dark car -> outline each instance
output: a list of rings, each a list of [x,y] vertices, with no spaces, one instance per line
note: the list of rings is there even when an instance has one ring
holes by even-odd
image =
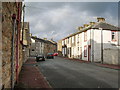
[[[43,55],[38,55],[37,54],[36,59],[37,62],[43,60],[41,61],[45,61],[45,56]]]
[[[54,59],[54,57],[53,53],[48,53],[47,55],[47,59]]]

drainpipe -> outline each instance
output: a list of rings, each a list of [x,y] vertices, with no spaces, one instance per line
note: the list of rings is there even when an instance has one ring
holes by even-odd
[[[12,41],[11,45],[12,43],[11,52],[11,89],[13,90],[14,86],[14,53],[15,49],[14,51],[15,44],[14,46],[15,37],[15,33],[16,25],[15,27],[16,23],[16,15],[14,13],[12,17],[13,23],[13,28],[12,37]]]
[[[20,19],[21,19],[20,16],[20,10],[21,12],[20,7],[20,1],[18,4],[18,13],[17,17],[18,15],[17,20],[17,33],[16,46],[16,82],[18,82],[18,76],[19,62],[19,54],[20,56],[19,51],[20,37],[20,22],[21,24]]]
[[[92,47],[92,62],[94,62],[94,42],[95,44],[94,37],[94,29],[92,29],[92,39],[91,43]]]
[[[104,29],[100,28],[101,32],[101,62],[103,65],[103,30]]]

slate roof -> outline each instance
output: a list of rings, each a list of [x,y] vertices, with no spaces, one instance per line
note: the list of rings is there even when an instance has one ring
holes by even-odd
[[[50,43],[56,45],[58,43],[52,43],[51,41],[47,40],[46,40],[39,38],[32,36],[31,38],[38,41],[46,43]],[[54,40],[54,42],[55,42],[55,41]]]
[[[99,22],[94,25],[91,25],[86,28],[84,28],[78,32],[72,34],[64,38],[65,39],[69,37],[73,36],[80,33],[90,29],[97,29],[102,28],[104,30],[113,30],[114,31],[115,30],[120,31],[120,28],[117,27],[113,25],[109,24],[105,22]]]
[[[102,28],[104,30],[119,30],[120,32],[120,28],[117,27],[113,25],[109,24],[105,22],[102,22],[98,23],[91,28],[96,29]]]

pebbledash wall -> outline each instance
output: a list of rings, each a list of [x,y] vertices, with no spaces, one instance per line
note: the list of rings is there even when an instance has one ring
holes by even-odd
[[[21,69],[22,63],[22,45],[18,39],[18,46],[17,43],[17,36],[19,33],[19,31],[21,27],[20,22],[22,22],[18,20],[21,20],[21,14],[22,2],[2,2],[2,86],[3,90],[5,88],[11,88],[11,83],[15,84],[16,80]],[[14,14],[16,15],[16,19],[15,22],[16,20],[15,26],[16,28],[14,36],[14,55],[13,53],[14,57],[14,70],[13,75],[14,79],[12,82],[11,77],[12,73],[11,71],[12,67],[11,69],[12,62],[11,61],[12,53],[11,55],[12,49],[12,38],[13,26],[13,22],[12,15]],[[17,50],[17,46],[18,48],[18,53]],[[19,59],[18,60],[18,61],[15,60]],[[18,66],[17,64],[18,62]]]

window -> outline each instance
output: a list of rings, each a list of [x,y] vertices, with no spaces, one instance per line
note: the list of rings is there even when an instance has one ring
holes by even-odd
[[[68,39],[68,45],[69,43],[69,37]]]
[[[116,31],[112,31],[111,33],[112,41],[116,41]]]
[[[79,48],[78,46],[78,50],[79,52]]]
[[[35,51],[33,48],[32,51]]]
[[[84,57],[87,57],[87,46],[84,46]]]
[[[87,41],[87,31],[85,31],[84,34],[84,41]]]
[[[79,34],[78,37],[77,43],[79,43]]]

